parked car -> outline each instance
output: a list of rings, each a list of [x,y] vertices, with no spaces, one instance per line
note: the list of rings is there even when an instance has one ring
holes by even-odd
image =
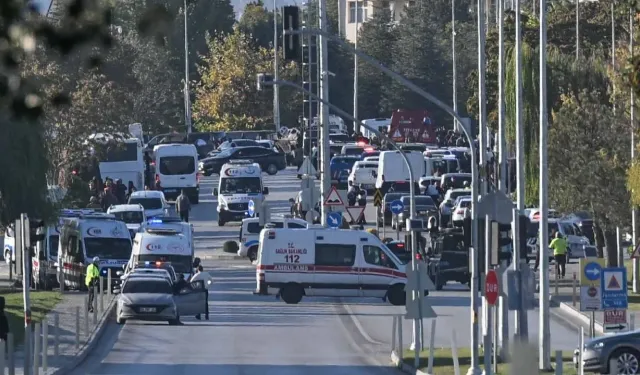
[[[206,176],[214,174],[219,174],[223,165],[233,160],[248,160],[255,163],[258,163],[263,171],[270,175],[275,175],[277,172],[286,168],[286,163],[284,154],[259,146],[251,146],[247,147],[230,147],[213,156],[200,160],[199,167],[200,171]]]

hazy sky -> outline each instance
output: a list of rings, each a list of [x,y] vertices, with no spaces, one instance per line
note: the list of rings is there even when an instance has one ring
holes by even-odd
[[[45,14],[48,10],[52,0],[31,0],[31,3],[35,5],[36,7],[40,12],[40,13]]]

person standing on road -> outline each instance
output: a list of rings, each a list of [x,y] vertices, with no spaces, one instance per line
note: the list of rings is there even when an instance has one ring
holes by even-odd
[[[88,304],[87,308],[89,312],[94,312],[93,305],[95,296],[95,292],[94,287],[99,281],[99,257],[94,257],[91,264],[88,265],[85,280],[85,284],[88,289]]]
[[[203,286],[206,291],[206,303],[205,320],[209,320],[209,307],[208,303],[209,295],[209,289],[211,285],[211,278],[209,274],[203,272],[203,268],[200,264],[196,269],[196,273],[191,277],[190,282],[192,283],[196,281],[203,281]],[[198,314],[194,317],[200,321],[202,315]]]
[[[0,340],[4,341],[6,343],[9,330],[8,320],[6,316],[4,311],[5,309],[5,298],[1,296],[0,297]]]
[[[559,232],[555,232],[555,237],[549,245],[549,248],[553,249],[554,257],[556,265],[556,271],[557,275],[564,279],[566,271],[566,260],[568,245],[567,241],[563,238]]]
[[[191,209],[191,203],[189,199],[186,194],[186,191],[183,189],[178,197],[177,197],[175,205],[177,213],[178,213],[182,221],[189,223],[189,212]]]

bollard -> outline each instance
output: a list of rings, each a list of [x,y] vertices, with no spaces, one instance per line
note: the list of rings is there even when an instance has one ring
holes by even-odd
[[[428,368],[428,372],[429,374],[433,374],[434,359],[435,351],[435,343],[436,323],[436,319],[432,319],[431,321],[430,342],[429,353]]]
[[[98,317],[98,309],[96,305],[97,305],[97,297],[96,299],[94,294],[94,301],[93,306],[94,304],[93,312],[92,317],[93,315],[93,325],[95,326],[97,325]],[[89,334],[90,333],[87,333],[87,337]]]
[[[61,294],[65,294],[65,282],[64,273],[62,265],[59,265],[59,274],[60,292]]]
[[[630,331],[634,331],[635,329],[635,313],[631,313],[629,317],[629,329]]]
[[[89,335],[89,324],[88,305],[88,297],[86,297],[85,300],[85,306],[87,306],[84,310],[84,331],[86,336],[88,337]]]
[[[48,321],[46,321],[46,316],[43,324],[42,327],[42,366],[43,374],[47,374],[48,362],[48,341],[49,337],[48,330]]]
[[[580,326],[579,348],[578,365],[578,374],[580,375],[584,375],[584,366],[582,358],[584,347],[584,328]]]
[[[55,329],[54,338],[54,357],[57,361],[59,354],[59,339],[60,333],[59,320],[59,316],[57,312],[54,312],[54,331]],[[77,311],[76,320],[76,333],[79,329],[79,311]]]
[[[617,375],[618,373],[618,361],[616,357],[615,359],[611,359],[609,362],[609,374],[612,375]]]
[[[556,350],[555,353],[556,366],[555,370],[555,374],[558,375],[562,375],[563,373],[563,360],[562,351],[560,350]]]
[[[107,273],[107,294],[109,297],[110,298],[112,294],[112,280],[111,271],[110,269]]]
[[[559,294],[559,270],[560,269],[556,268],[555,283],[555,296],[558,296]]]
[[[13,333],[8,333],[7,338],[8,354],[7,352],[8,366],[8,375],[15,375],[15,368],[14,347],[14,338]]]
[[[452,332],[452,344],[451,342],[452,350],[452,358],[454,370],[454,375],[460,375],[460,367],[457,349],[457,341],[455,328]]]
[[[5,374],[6,361],[5,358],[5,342],[0,340],[0,374],[3,375]]]
[[[80,307],[78,306],[76,306],[76,326],[75,339],[76,349],[79,349],[80,337]]]
[[[33,375],[40,375],[40,360],[39,362],[40,356],[40,329],[41,331],[40,323],[34,323],[33,342]]]
[[[391,350],[392,352],[396,351],[397,347],[396,346],[396,342],[397,322],[397,316],[392,316],[392,337]]]
[[[572,295],[572,303],[573,307],[576,307],[577,303],[577,281],[576,272],[573,273],[572,288],[573,288]]]
[[[98,310],[101,314],[103,311],[103,277],[100,277],[99,283],[98,286],[98,302],[97,300],[98,306]]]
[[[400,364],[402,364],[403,360],[404,352],[403,339],[403,335],[402,324],[403,316],[398,316],[398,322],[397,326],[398,332],[398,342],[399,348]]]

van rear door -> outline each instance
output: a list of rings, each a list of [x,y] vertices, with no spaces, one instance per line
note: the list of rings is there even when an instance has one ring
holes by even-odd
[[[197,183],[196,155],[190,153],[189,152],[171,154],[162,152],[157,157],[157,172],[160,177],[161,185],[165,188],[174,188],[195,187]]]

